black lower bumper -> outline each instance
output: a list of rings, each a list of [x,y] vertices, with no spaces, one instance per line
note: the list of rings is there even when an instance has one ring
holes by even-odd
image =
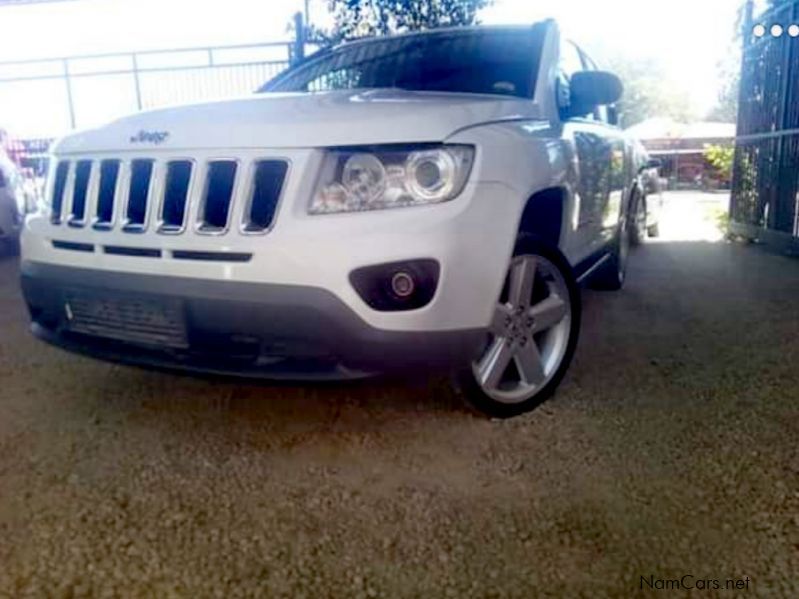
[[[334,295],[320,288],[191,279],[101,271],[27,262],[22,264],[22,288],[31,316],[33,334],[64,349],[110,361],[222,374],[254,377],[300,379],[346,379],[417,368],[441,369],[468,363],[486,337],[483,331],[474,329],[442,332],[399,332],[376,329],[365,322]],[[158,312],[158,318],[135,319],[128,314],[130,305]],[[98,306],[86,317],[86,303]],[[119,309],[110,307],[123,305],[127,311],[120,316]],[[137,322],[127,331],[125,322]]]

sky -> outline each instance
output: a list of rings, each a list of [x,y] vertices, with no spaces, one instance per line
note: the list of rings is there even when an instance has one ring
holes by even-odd
[[[287,27],[293,13],[302,9],[303,0],[225,0],[221,2],[193,0],[67,0],[59,2],[0,7],[0,61],[6,61],[123,51],[252,43],[289,39]],[[678,88],[688,92],[696,110],[702,114],[712,107],[719,88],[718,65],[733,50],[732,41],[736,10],[741,0],[496,0],[495,4],[480,15],[483,23],[528,23],[547,17],[557,18],[563,29],[601,64],[603,54],[657,59],[663,66],[667,78]],[[330,23],[325,0],[311,0],[311,22],[324,26]],[[4,96],[0,92],[0,112]]]

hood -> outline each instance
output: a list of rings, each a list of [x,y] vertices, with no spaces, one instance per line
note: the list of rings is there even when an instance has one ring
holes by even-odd
[[[434,141],[443,141],[459,129],[487,122],[525,118],[538,118],[539,112],[533,102],[519,98],[451,93],[416,92],[393,90],[353,90],[306,94],[261,94],[244,98],[167,108],[144,112],[120,119],[102,127],[73,134],[61,140],[55,148],[57,153],[86,153],[108,151],[122,151],[236,148],[294,148]]]

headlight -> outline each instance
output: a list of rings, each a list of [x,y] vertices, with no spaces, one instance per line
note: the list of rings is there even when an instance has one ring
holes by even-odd
[[[320,178],[309,208],[310,214],[318,214],[385,209],[444,202],[458,197],[467,181],[474,158],[474,148],[470,146],[442,145],[399,150],[388,148],[373,148],[368,151],[354,150],[339,150],[329,151],[323,164]]]

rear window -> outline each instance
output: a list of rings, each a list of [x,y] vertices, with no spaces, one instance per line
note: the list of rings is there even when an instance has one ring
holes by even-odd
[[[509,30],[484,29],[382,38],[343,46],[307,62],[280,76],[262,88],[261,92],[313,92],[349,89],[375,89],[396,88],[417,91],[457,92],[532,97],[534,90],[534,81],[538,68],[543,37],[543,26],[535,26],[527,29]]]

